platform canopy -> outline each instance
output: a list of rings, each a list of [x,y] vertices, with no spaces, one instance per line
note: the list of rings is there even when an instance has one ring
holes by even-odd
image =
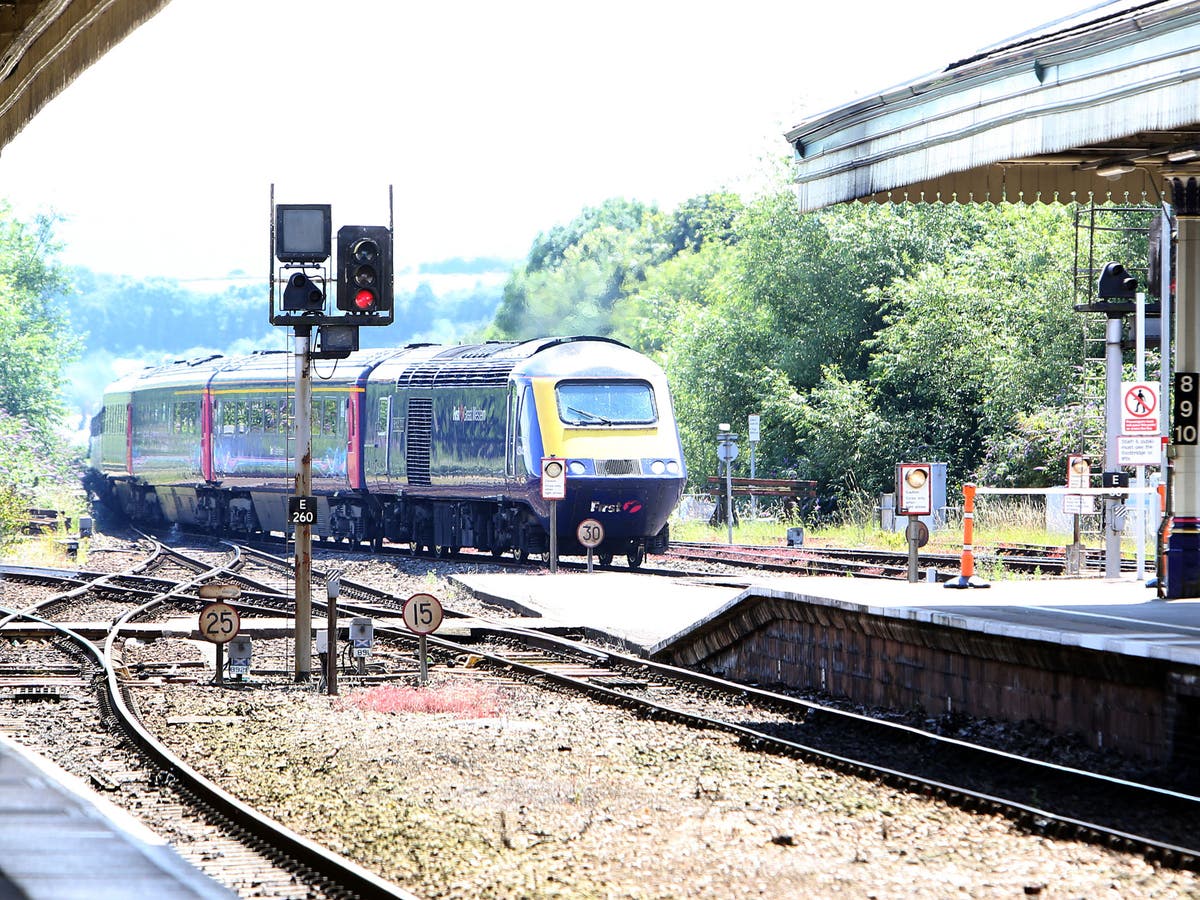
[[[935,74],[837,108],[795,126],[785,134],[796,153],[796,190],[801,207],[808,211],[847,200],[957,202],[1158,202],[1162,176],[1179,167],[1194,171],[1200,158],[1200,0],[1118,0],[1061,20],[990,47]]]
[[[6,145],[42,107],[96,60],[165,5],[169,0],[0,0],[0,148]]]

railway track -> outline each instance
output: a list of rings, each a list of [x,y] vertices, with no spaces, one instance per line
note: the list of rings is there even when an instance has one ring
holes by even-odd
[[[61,752],[62,736],[46,723],[51,717],[34,714],[33,705],[72,698],[91,715],[75,715],[69,728],[88,731],[85,776],[98,790],[124,794],[144,817],[151,808],[167,832],[202,832],[204,839],[176,846],[183,855],[226,884],[253,890],[253,896],[284,898],[412,898],[410,894],[269,819],[197,773],[140,723],[133,700],[135,686],[115,647],[125,625],[152,614],[169,602],[198,606],[198,598],[189,596],[202,581],[227,577],[241,554],[233,547],[228,561],[212,566],[156,544],[143,561],[121,574],[79,573],[62,581],[64,590],[43,595],[19,609],[0,607],[0,626],[24,624],[37,638],[21,651],[22,660],[0,667],[0,695],[7,692],[16,709],[27,713],[5,720],[4,727],[15,738],[52,759]],[[101,645],[39,612],[58,613],[68,603],[73,613],[84,595],[121,592],[133,597],[107,630]],[[22,572],[6,571],[6,587],[21,583]],[[41,571],[28,579],[43,586],[53,577]],[[267,585],[255,585],[266,597],[274,593]],[[5,633],[19,636],[22,632],[11,628]]]
[[[1200,796],[1017,755],[888,721],[678,668],[501,623],[473,624],[470,637],[451,640],[432,636],[428,639],[435,661],[451,666],[467,652],[498,670],[585,694],[596,700],[636,711],[639,715],[681,722],[699,728],[716,728],[735,734],[748,747],[794,756],[858,776],[878,779],[911,792],[938,797],[971,810],[1001,813],[1029,830],[1057,837],[1068,836],[1139,854],[1165,865],[1200,870]],[[388,594],[342,579],[341,614],[379,617],[398,614],[397,604]],[[376,626],[376,635],[394,642],[407,654],[415,653],[416,638],[406,631]]]
[[[667,557],[694,562],[715,562],[776,572],[807,575],[851,575],[864,578],[907,579],[907,552],[856,548],[821,547],[815,548],[757,545],[733,545],[704,542],[673,542]],[[976,562],[993,562],[1014,573],[1041,575],[1065,575],[1066,548],[1034,545],[1000,544],[993,553],[985,555],[976,550]],[[922,570],[936,569],[939,582],[957,577],[960,564],[960,554],[920,553],[919,564]],[[1091,550],[1086,554],[1086,564],[1094,569],[1103,568],[1103,551]],[[1133,571],[1137,563],[1131,559],[1122,559],[1122,571]]]
[[[999,813],[1034,833],[1077,838],[1137,854],[1168,867],[1200,869],[1200,798],[1185,793],[1031,759],[816,703],[495,622],[472,621],[459,638],[429,637],[430,653],[435,666],[458,667],[466,657],[492,678],[534,682],[581,694],[642,716],[732,733],[748,748],[806,759],[826,767],[886,783],[914,794],[939,797],[966,809]],[[197,587],[207,579],[236,580],[245,587],[242,604],[248,617],[289,611],[290,597],[273,585],[288,579],[290,562],[244,546],[213,560],[188,563],[186,556],[117,575],[74,574],[68,592],[89,581],[121,584],[145,602],[130,607],[112,629],[102,652],[85,649],[86,641],[71,644],[88,665],[60,663],[58,691],[79,690],[79,680],[106,685],[104,705],[122,742],[148,754],[144,763],[148,782],[183,783],[191,778],[179,760],[157,742],[130,716],[138,690],[149,689],[127,680],[111,650],[122,626],[170,601],[171,607],[198,608]],[[323,856],[297,864],[295,858],[312,850],[296,835],[278,837],[269,822],[202,778],[198,786],[179,790],[177,805],[212,810],[200,816],[271,850],[266,864],[284,872],[314,873],[326,896],[339,896],[329,885],[364,877],[361,896],[405,896],[365,872],[330,874],[340,858]],[[398,615],[401,597],[344,578],[339,612],[381,619]],[[416,637],[376,623],[376,635],[392,661],[390,677],[409,677],[413,668],[394,661],[415,658]],[[48,668],[41,672],[0,671],[33,687],[52,677]],[[160,576],[169,565],[182,582]],[[17,611],[5,611],[3,622],[14,622]],[[324,613],[323,603],[314,597],[314,612]],[[40,617],[26,611],[23,618],[37,622]]]

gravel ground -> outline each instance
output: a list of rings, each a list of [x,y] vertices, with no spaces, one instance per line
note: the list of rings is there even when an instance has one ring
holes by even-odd
[[[291,827],[359,861],[423,898],[931,897],[1187,897],[1200,895],[1194,875],[1157,869],[1138,858],[1082,844],[1026,835],[996,816],[971,814],[943,804],[794,761],[742,750],[729,736],[653,722],[540,687],[502,683],[483,673],[439,670],[426,694],[454,690],[491,715],[363,711],[354,692],[333,699],[292,685],[257,683],[233,692],[188,685],[140,692],[142,709],[187,761]]]
[[[205,684],[140,685],[137,702],[147,718],[188,762],[273,816],[425,898],[634,898],[836,897],[889,898],[1037,896],[1055,898],[1199,897],[1200,880],[1191,874],[1158,869],[1136,856],[1025,834],[998,816],[976,814],[804,763],[743,750],[728,736],[640,718],[538,686],[513,684],[485,671],[435,669],[432,687],[408,695],[441,696],[455,690],[460,712],[370,711],[353,691],[332,699],[286,678],[257,675],[246,685],[222,690]],[[346,577],[372,583],[389,578],[398,597],[422,590],[452,596],[432,559],[401,563],[348,563]],[[164,640],[125,648],[125,663],[204,658],[200,646],[184,640]],[[289,641],[255,643],[255,667],[288,672]]]

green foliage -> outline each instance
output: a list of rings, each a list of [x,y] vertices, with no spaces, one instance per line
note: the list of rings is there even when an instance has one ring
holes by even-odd
[[[38,441],[44,444],[48,442],[63,413],[61,390],[63,385],[62,364],[72,358],[79,346],[64,315],[61,296],[67,284],[62,271],[51,259],[57,248],[53,238],[54,219],[41,216],[30,225],[15,220],[7,206],[0,206],[0,408],[20,417],[33,431]]]
[[[1054,261],[1068,260],[1073,236],[1069,220],[1058,210],[985,207],[974,212],[975,220],[986,226],[971,245],[955,247],[941,265],[927,265],[912,277],[893,282],[884,311],[884,326],[868,344],[871,355],[869,375],[881,412],[897,426],[892,450],[897,458],[939,456],[949,463],[950,470],[969,478],[980,463],[989,441],[1011,430],[1017,419],[1040,407],[1070,401],[1071,365],[1079,361],[1078,315],[1072,311],[1066,267]]]
[[[61,445],[61,441],[41,435],[28,421],[0,410],[0,543],[8,542],[18,535],[25,521],[27,508],[38,506],[66,509],[72,506],[78,487],[79,453]]]
[[[725,194],[693,199],[668,215],[629,201],[611,201],[537,240],[527,262],[509,279],[492,335],[525,336],[556,331],[612,335],[662,361],[672,385],[687,462],[696,488],[717,471],[714,436],[721,421],[741,432],[747,413],[762,414],[763,434],[758,450],[759,475],[817,479],[823,496],[836,492],[846,503],[890,488],[896,461],[916,456],[948,462],[952,486],[966,480],[1035,486],[1058,482],[1067,452],[1080,452],[1087,409],[1080,406],[1081,318],[1073,309],[1074,211],[1056,206],[846,205],[801,215],[789,189],[744,204]],[[1146,240],[1137,233],[1099,232],[1093,254],[1139,267]]]
[[[733,240],[733,223],[741,207],[740,199],[730,194],[716,194],[687,201],[674,215],[661,214],[656,208],[625,200],[609,200],[596,209],[587,209],[567,226],[557,226],[535,240],[526,264],[517,270],[504,288],[503,299],[487,337],[498,339],[523,339],[554,334],[588,334],[623,337],[621,330],[628,326],[636,335],[645,311],[620,308],[639,291],[652,272],[684,253],[695,252],[708,245]],[[654,334],[654,325],[648,325],[647,338]]]

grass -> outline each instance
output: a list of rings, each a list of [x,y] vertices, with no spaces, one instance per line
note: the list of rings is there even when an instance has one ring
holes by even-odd
[[[84,565],[87,559],[88,539],[83,539],[78,542],[77,555],[73,558],[69,556],[66,546],[58,541],[67,537],[65,529],[61,528],[58,532],[49,533],[32,536],[18,536],[6,541],[0,549],[0,553],[4,561],[15,565],[36,566],[48,568],[65,568]]]
[[[1043,505],[1028,498],[983,496],[977,499],[974,532],[977,559],[999,544],[1029,544],[1061,547],[1071,542],[1071,534],[1047,532]],[[804,545],[809,546],[857,547],[903,551],[907,546],[904,531],[884,531],[879,524],[878,511],[865,501],[843,508],[833,521],[804,527]],[[759,545],[782,545],[786,543],[787,528],[802,524],[773,518],[742,519],[733,529],[733,543]],[[683,521],[674,517],[670,524],[671,540],[725,543],[728,539],[727,526],[710,527],[706,520]],[[933,553],[958,553],[962,550],[963,524],[960,512],[955,510],[944,528],[932,532],[924,550]],[[1122,544],[1122,552],[1131,556],[1137,551],[1131,525]],[[1086,547],[1103,547],[1102,536],[1085,534],[1081,540]],[[1146,550],[1148,559],[1154,554],[1155,536],[1148,528]]]

